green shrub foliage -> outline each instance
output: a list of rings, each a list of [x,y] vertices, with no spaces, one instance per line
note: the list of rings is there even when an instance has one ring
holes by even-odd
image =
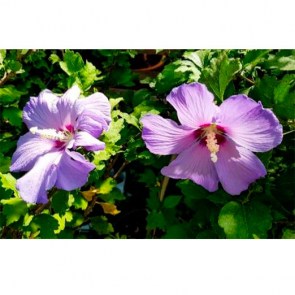
[[[214,238],[295,238],[294,178],[295,80],[295,50],[0,50],[0,238],[195,238],[199,239]],[[264,107],[272,109],[283,125],[284,135],[282,144],[270,152],[257,154],[267,168],[267,176],[257,181],[239,196],[230,196],[220,186],[217,192],[211,193],[191,181],[168,179],[161,175],[160,170],[171,161],[171,156],[160,156],[149,153],[142,139],[140,118],[147,113],[159,114],[177,121],[175,110],[167,103],[165,98],[172,88],[181,84],[198,81],[206,84],[218,104],[231,95],[243,93],[263,103]],[[17,139],[28,131],[22,120],[22,109],[31,96],[37,96],[45,87],[56,93],[63,93],[74,84],[78,84],[84,97],[97,91],[102,92],[109,98],[112,106],[112,122],[109,129],[100,139],[106,143],[106,150],[98,152],[81,151],[97,167],[90,174],[88,181],[82,188],[70,192],[54,189],[49,192],[49,202],[45,204],[27,204],[20,197],[15,185],[22,173],[9,173],[11,157],[16,148]]]

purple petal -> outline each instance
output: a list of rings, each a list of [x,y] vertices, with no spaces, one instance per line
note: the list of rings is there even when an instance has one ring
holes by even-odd
[[[52,188],[56,182],[57,176],[57,166],[59,161],[62,154],[61,152],[52,152],[54,153],[49,153],[39,158],[33,168],[22,177],[17,180],[17,184],[16,186],[20,193],[20,195],[26,202],[33,203],[46,203],[48,200],[46,191]]]
[[[59,127],[62,129],[66,129],[69,126],[74,126],[77,115],[74,105],[77,99],[79,98],[80,94],[80,90],[78,86],[74,85],[68,90],[58,99],[57,104],[57,108],[59,112],[60,116],[60,120],[63,124]]]
[[[55,145],[54,141],[47,139],[40,138],[39,136],[31,134],[30,131],[24,135],[20,137],[17,144],[17,148],[12,157],[12,164],[9,170],[13,172],[26,171],[32,169],[39,157],[49,152],[55,151]]]
[[[73,106],[78,98],[79,98],[81,92],[79,87],[76,85],[74,85],[64,93],[60,99],[60,101],[62,101],[66,102],[66,104]]]
[[[95,168],[95,165],[86,160],[82,155],[74,151],[70,151],[66,149],[60,161],[57,173],[57,178],[56,187],[62,189],[69,191],[83,186],[87,181],[89,172]]]
[[[167,119],[162,118],[161,116],[155,115],[145,115],[141,120],[143,126],[142,137],[148,149],[153,153],[161,155],[177,154],[181,152],[190,146],[196,139],[195,134],[195,130],[190,128],[177,125],[174,121]]]
[[[92,111],[93,115],[97,114],[101,114],[104,120],[105,119],[107,123],[110,123],[111,119],[111,107],[109,102],[107,98],[104,94],[100,93],[95,93],[84,99],[80,99],[76,101],[75,108],[76,112],[78,115],[82,114],[84,110],[87,110],[88,112]]]
[[[80,130],[85,131],[89,133],[93,136],[95,137],[99,137],[102,133],[104,130],[108,130],[108,125],[107,121],[103,118],[104,116],[101,112],[97,111],[95,114],[92,110],[87,110],[85,109],[79,116],[76,123],[75,128],[76,130]]]
[[[36,127],[43,129],[53,128],[57,130],[61,127],[61,122],[59,112],[56,106],[57,100],[58,102],[58,97],[54,95],[51,91],[45,90],[40,93],[38,97],[31,97],[29,101],[24,108],[23,113],[23,119],[26,124],[29,127],[27,128]]]
[[[206,189],[211,192],[218,190],[218,177],[213,163],[210,158],[210,153],[206,146],[196,143],[189,148],[184,151],[178,155],[178,157],[167,166],[161,169],[161,173],[166,176],[177,179],[191,179],[196,183],[202,186]]]
[[[103,150],[105,147],[105,143],[93,137],[93,136],[86,132],[81,131],[77,133],[76,132],[74,145],[73,147],[75,148],[79,146],[84,146],[86,150],[93,151]]]
[[[221,113],[220,111],[219,119],[220,123],[225,126],[228,136],[236,142],[237,144],[255,152],[265,152],[275,147],[281,143],[282,139],[282,126],[272,111],[268,109],[264,109],[260,102],[258,103],[245,95],[235,95],[225,100],[220,107]]]
[[[174,88],[168,96],[167,101],[175,108],[177,112],[178,118],[182,125],[188,126],[192,128],[196,128],[204,124],[211,123],[218,112],[218,107],[213,103],[214,98],[212,94],[208,91],[205,85],[198,83],[192,83],[190,84],[184,84],[178,87]]]
[[[232,195],[239,195],[243,191],[247,189],[250,184],[259,178],[266,176],[266,171],[264,166],[260,160],[250,151],[242,147],[238,146],[230,140],[226,140],[220,147],[220,151],[217,153],[218,159],[215,165],[219,179],[225,191]]]

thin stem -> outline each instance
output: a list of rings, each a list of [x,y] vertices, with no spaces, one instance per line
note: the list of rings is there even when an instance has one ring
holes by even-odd
[[[110,173],[113,168],[119,157],[119,154],[117,154],[110,162],[106,169],[105,176],[103,177],[108,178],[110,175]]]
[[[129,163],[130,162],[126,160],[115,174],[113,177],[113,179],[117,179],[120,175],[124,169]]]
[[[295,130],[293,130],[283,133],[283,137],[284,136],[288,134],[293,133]]]
[[[252,80],[248,78],[241,74],[240,73],[240,77],[247,81],[248,82],[253,85],[255,85],[255,82]]]
[[[87,217],[92,211],[96,203],[96,196],[93,196],[93,197],[90,204],[86,209],[84,213],[84,217]]]
[[[165,176],[163,179],[161,186],[161,190],[160,193],[159,198],[161,202],[163,201],[164,197],[169,181],[169,177]]]
[[[50,203],[51,202],[46,202],[48,203],[38,205],[38,206],[35,211],[35,214],[39,214],[45,209],[49,207]]]
[[[162,202],[164,198],[165,193],[169,182],[169,177],[165,176],[163,179],[162,183],[161,184],[161,188],[159,196],[160,201]],[[172,155],[171,158],[170,162],[172,162],[176,157],[176,155]]]

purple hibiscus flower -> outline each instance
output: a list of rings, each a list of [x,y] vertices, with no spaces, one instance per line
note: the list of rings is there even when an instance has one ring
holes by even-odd
[[[24,171],[28,171],[24,176],[17,180],[17,187],[22,198],[26,201],[32,203],[45,203],[48,201],[46,191],[55,186],[60,189],[69,191],[82,186],[87,182],[89,172],[95,168],[95,165],[86,160],[82,155],[74,151],[77,147],[81,146],[90,151],[96,151],[105,149],[105,144],[97,139],[103,131],[108,129],[109,124],[111,120],[110,113],[110,105],[106,96],[101,93],[95,93],[84,99],[78,99],[80,94],[80,89],[76,86],[74,86],[59,98],[49,90],[45,90],[40,93],[38,97],[31,97],[29,101],[24,108],[23,113],[23,120],[31,131],[20,137],[17,145],[17,149],[13,155],[10,171],[15,172]]]
[[[181,125],[157,115],[145,115],[141,121],[143,125],[142,137],[148,149],[153,153],[161,155],[178,154],[177,158],[161,170],[162,174],[171,178],[180,179],[189,179],[202,186],[211,192],[217,191],[219,180],[225,191],[232,195],[237,195],[248,188],[249,184],[257,179],[266,175],[266,170],[263,164],[252,152],[265,152],[279,145],[282,140],[282,127],[276,117],[271,110],[263,108],[262,104],[253,100],[245,95],[235,95],[228,98],[219,106],[214,104],[213,97],[204,84],[196,83],[182,85],[173,89],[166,99],[176,110]]]

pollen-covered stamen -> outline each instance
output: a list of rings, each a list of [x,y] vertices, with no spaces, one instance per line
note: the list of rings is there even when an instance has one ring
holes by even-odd
[[[212,124],[205,124],[199,127],[201,128],[197,130],[196,135],[201,145],[206,145],[206,146],[210,152],[211,161],[215,163],[216,163],[218,159],[217,154],[219,152],[220,146],[223,143],[225,139],[225,132],[224,128],[214,123],[210,123]]]
[[[215,132],[211,131],[207,133],[206,144],[207,142],[207,147],[211,153],[210,155],[212,162],[216,163],[218,159],[216,154],[219,150],[219,147]]]
[[[71,132],[67,131],[58,131],[54,129],[40,129],[37,127],[33,127],[29,129],[32,134],[34,134],[38,135],[42,138],[54,140],[56,141],[67,142],[73,138],[73,134]]]

